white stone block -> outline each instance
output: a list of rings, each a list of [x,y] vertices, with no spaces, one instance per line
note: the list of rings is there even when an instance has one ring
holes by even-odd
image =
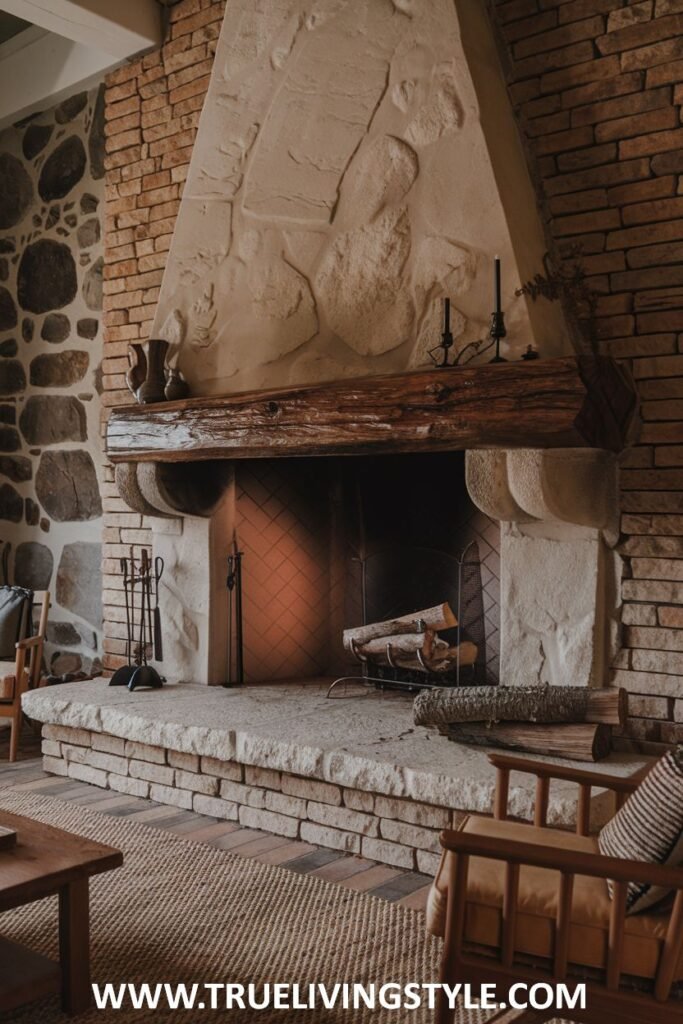
[[[382,838],[395,843],[436,853],[440,850],[439,839],[439,832],[402,822],[389,819],[382,819],[380,823],[380,834]]]
[[[123,738],[104,733],[92,733],[92,749],[120,756],[124,756],[126,742]]]
[[[100,769],[88,765],[75,762],[68,763],[68,777],[104,788],[107,788],[107,773]]]
[[[375,812],[379,817],[398,820],[425,827],[438,829],[449,828],[451,820],[451,812],[447,809],[412,801],[399,800],[377,795],[375,799]]]
[[[140,761],[144,761],[162,765],[166,763],[166,751],[161,747],[153,746],[148,744],[127,740],[125,747],[126,756]]]
[[[245,783],[249,785],[258,786],[271,790],[281,790],[281,773],[271,769],[247,765],[245,768]]]
[[[300,798],[295,797],[268,790],[265,793],[265,807],[272,811],[301,819],[306,818],[306,801]]]
[[[112,790],[133,796],[145,799],[149,797],[149,783],[142,780],[125,777],[115,774],[110,774],[108,781],[108,786]]]
[[[239,821],[245,827],[262,830],[290,838],[296,838],[299,831],[299,823],[297,819],[269,811],[248,806],[239,806]]]
[[[168,749],[167,754],[167,759],[170,766],[185,772],[199,773],[200,769],[200,759],[198,755]]]
[[[180,790],[170,786],[155,784],[151,784],[150,789],[149,796],[151,800],[185,809],[192,809],[193,794],[186,790]]]
[[[128,776],[128,760],[123,757],[90,749],[86,752],[85,763],[97,768],[123,776]]]
[[[300,833],[302,841],[316,845],[343,851],[350,854],[359,854],[361,847],[361,837],[355,833],[346,832],[333,828],[320,825],[306,821],[302,821]]]
[[[210,796],[217,796],[219,788],[219,781],[217,778],[178,769],[175,774],[175,783],[176,787],[188,790]]]
[[[168,786],[172,786],[174,782],[174,769],[160,764],[155,764],[148,762],[136,760],[131,760],[129,766],[129,774],[133,777],[140,778],[153,783]]]
[[[370,814],[374,812],[374,808],[375,798],[373,794],[362,790],[348,789],[343,789],[343,803],[348,808]]]
[[[50,756],[43,756],[42,762],[43,770],[52,774],[60,776],[68,776],[68,768],[67,764],[63,759]]]
[[[362,840],[361,851],[364,857],[387,864],[411,870],[415,868],[415,855],[413,849],[383,840],[365,836]]]
[[[194,794],[193,801],[193,808],[197,813],[229,821],[238,821],[238,804],[213,797],[209,797],[201,794]]]
[[[287,774],[282,774],[282,793],[308,800],[313,800],[319,803],[326,803],[337,806],[342,804],[342,790],[337,786],[312,779],[307,779]]]
[[[68,763],[78,763],[85,764],[87,756],[90,752],[90,748],[78,746],[74,746],[68,743],[62,742],[62,758]]]
[[[226,780],[222,780],[220,788],[220,794],[223,799],[233,801],[239,804],[261,809],[265,808],[265,793],[262,789],[233,782]]]
[[[47,739],[43,739],[41,745],[41,752],[45,755],[57,758],[61,757],[61,744],[57,741]]]
[[[440,863],[440,855],[427,852],[423,850],[418,850],[416,854],[417,864],[417,870],[432,877],[435,877]]]
[[[213,775],[219,778],[237,782],[241,782],[243,778],[243,768],[241,764],[235,762],[222,760],[217,758],[206,756],[201,756],[201,771],[206,774]]]
[[[72,728],[59,725],[44,724],[42,730],[42,736],[45,738],[60,741],[64,741],[74,745],[91,746],[91,731],[80,728]]]
[[[369,836],[379,836],[379,826],[378,819],[373,816],[365,814],[342,807],[333,807],[327,804],[319,804],[309,800],[307,808],[307,814],[309,819],[321,824]]]

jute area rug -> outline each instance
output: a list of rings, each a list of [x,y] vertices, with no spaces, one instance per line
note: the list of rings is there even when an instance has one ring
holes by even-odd
[[[138,824],[47,797],[15,792],[0,793],[0,807],[117,847],[124,852],[123,868],[91,879],[91,949],[93,981],[102,984],[174,982],[298,983],[373,982],[435,982],[440,944],[425,935],[423,916],[414,911],[313,878],[261,863]],[[129,1006],[120,1010],[92,1010],[76,1019],[83,1024],[125,1024],[144,1021],[194,1022],[223,1020],[319,1024],[372,1021],[381,1024],[431,1021],[434,1015],[427,1010],[318,1010],[207,1011],[134,1010]],[[2,935],[57,958],[57,916],[56,897],[2,914]],[[4,1018],[14,1024],[65,1024],[56,999],[40,1002]],[[463,1012],[458,1024],[483,1024],[484,1015]]]

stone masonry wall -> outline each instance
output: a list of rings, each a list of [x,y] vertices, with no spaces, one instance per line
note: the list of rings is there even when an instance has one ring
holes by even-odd
[[[183,0],[171,9],[167,38],[162,48],[110,74],[106,80],[105,106],[106,128],[104,316],[103,419],[110,407],[134,401],[125,384],[128,343],[149,338],[164,268],[213,61],[215,45],[224,13],[224,0]],[[117,495],[112,466],[105,466],[103,551],[104,667],[111,670],[123,663],[125,624],[119,558],[127,554],[131,545],[151,545],[151,533],[140,515],[132,513]]]
[[[103,88],[72,95],[54,108],[0,133],[0,542],[9,546],[8,581],[36,590],[51,589],[52,603],[46,652],[46,671],[58,675],[75,671],[99,672],[101,647],[101,448],[99,438],[103,248],[101,218],[104,189]]]
[[[402,868],[433,874],[438,866],[440,830],[460,825],[465,812],[410,800],[397,799],[274,770],[175,751],[80,728],[44,724],[42,732],[43,765],[46,771],[137,797],[141,797],[279,835],[354,854]]]
[[[644,422],[641,443],[624,456],[621,475],[622,551],[625,561],[622,648],[615,665],[613,682],[631,691],[629,734],[655,752],[659,744],[683,740],[683,246],[683,130],[681,126],[683,2],[679,0],[494,0],[494,17],[503,40],[511,92],[537,178],[552,249],[569,274],[577,262],[584,268],[586,285],[594,294],[594,307],[578,306],[587,343],[599,352],[630,363],[640,392]]]

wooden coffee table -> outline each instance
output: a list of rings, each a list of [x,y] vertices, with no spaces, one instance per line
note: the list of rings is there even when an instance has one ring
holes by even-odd
[[[89,877],[119,867],[123,864],[123,854],[115,849],[21,816],[0,812],[0,825],[17,830],[17,843],[13,848],[0,851],[0,912],[53,895],[59,896],[59,964],[16,943],[0,938],[0,1011],[6,1011],[61,990],[63,1009],[72,1015],[87,1009],[91,1002],[89,951]]]

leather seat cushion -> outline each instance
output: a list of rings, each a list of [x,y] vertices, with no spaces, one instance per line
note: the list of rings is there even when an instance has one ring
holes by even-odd
[[[560,882],[560,871],[528,866],[521,868],[515,946],[517,952],[552,959]],[[606,882],[602,879],[576,875],[574,883],[569,958],[573,964],[595,968],[606,967],[611,903]],[[505,862],[471,856],[469,866],[465,937],[467,942],[481,946],[499,948],[502,934],[502,910],[505,870]],[[669,918],[668,913],[651,912],[626,917],[623,968],[624,973],[643,978],[654,978]],[[463,824],[463,830],[471,834],[555,847],[572,851],[598,853],[597,839],[530,825],[470,816]],[[433,934],[442,936],[445,928],[448,866],[452,853],[445,850],[430,893],[427,910],[427,929]],[[683,955],[678,967],[676,980],[683,979]]]

